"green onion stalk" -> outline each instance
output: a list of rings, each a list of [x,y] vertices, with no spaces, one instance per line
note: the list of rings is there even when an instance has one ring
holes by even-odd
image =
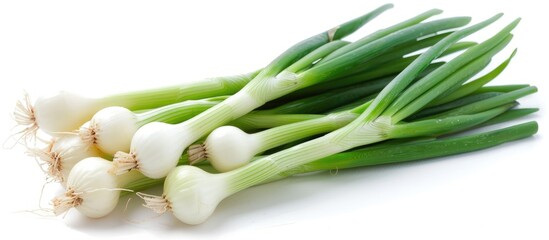
[[[321,83],[302,89],[298,90],[283,97],[270,102],[269,102],[260,108],[268,108],[271,106],[277,106],[289,100],[302,98],[305,96],[318,95],[331,90],[350,86],[383,78],[393,78],[415,59],[419,56],[417,55],[395,58],[391,57],[392,61],[385,61],[385,56],[394,54],[395,52],[402,56],[412,53],[413,51],[408,52],[403,54],[397,49],[382,55],[372,61],[361,64],[356,68],[360,70],[360,72],[353,70],[346,72],[344,77],[337,77],[333,80]],[[475,45],[477,43],[469,42],[461,42],[455,44],[439,56],[442,57],[468,48]],[[433,63],[424,72],[437,67],[443,63]],[[426,44],[421,40],[414,43],[419,45],[423,48]],[[431,38],[438,41],[441,39],[437,36],[444,36],[447,34],[441,34]],[[428,43],[432,45],[436,41],[429,41]],[[405,49],[408,50],[416,50],[416,48],[412,49]]]
[[[104,108],[94,114],[90,121],[81,126],[78,133],[84,144],[88,146],[95,146],[100,150],[105,153],[112,156],[118,151],[129,151],[131,140],[136,131],[142,126],[148,123],[153,122],[178,123],[189,119],[214,106],[227,97],[215,97],[213,98],[198,100],[189,100],[168,105],[148,111],[139,113],[135,113],[126,108],[117,106]]]
[[[203,143],[194,145],[189,148],[188,157],[190,164],[196,164],[202,161],[207,160],[218,172],[225,172],[236,169],[245,165],[252,161],[253,157],[268,150],[313,136],[330,132],[340,128],[348,124],[357,118],[373,101],[369,101],[364,104],[349,110],[329,114],[318,118],[281,126],[250,134],[234,126],[222,126],[213,131],[206,139]],[[489,92],[464,97],[451,102],[420,111],[406,119],[433,119],[451,116],[467,114],[473,112],[471,109],[480,106],[484,108],[496,99],[512,99],[516,98],[516,92],[503,93],[495,92]],[[512,103],[507,106],[515,105]],[[492,115],[493,118],[498,115]],[[478,125],[483,122],[477,122]]]
[[[350,149],[387,140],[413,137],[430,136],[450,131],[461,131],[489,120],[505,112],[515,105],[515,100],[537,91],[536,87],[528,87],[514,91],[512,95],[504,98],[492,97],[489,101],[462,109],[458,112],[435,118],[410,122],[402,121],[423,108],[442,94],[466,81],[485,68],[493,57],[509,43],[512,37],[511,32],[520,20],[514,21],[492,37],[477,45],[470,48],[415,83],[411,84],[418,74],[446,49],[459,40],[485,27],[500,18],[501,13],[483,22],[456,31],[434,45],[416,59],[387,86],[377,96],[361,115],[346,126],[325,135],[265,157],[237,169],[225,173],[211,174],[192,166],[180,166],[169,173],[164,184],[164,191],[162,196],[146,200],[146,204],[151,208],[169,210],[181,221],[190,224],[198,224],[204,222],[212,213],[221,200],[240,191],[266,181],[286,171]],[[332,53],[341,55],[320,62],[305,72],[304,81],[330,73],[337,72],[341,69],[329,63],[334,61],[339,62],[338,66],[344,66],[343,62],[352,61],[358,56],[354,53],[352,59],[347,59],[341,51],[355,47],[359,53],[362,47],[350,44]],[[461,26],[469,22],[470,18],[455,18],[447,20]],[[416,27],[426,27],[434,21],[413,26],[402,31]],[[399,38],[406,34],[399,32]],[[341,63],[337,59],[345,59]]]
[[[536,122],[529,122],[497,130],[455,137],[417,141],[408,141],[397,145],[383,144],[375,146],[366,147],[351,151],[335,154],[300,166],[280,174],[280,178],[297,174],[327,170],[346,169],[351,168],[371,166],[394,163],[398,163],[425,159],[446,156],[480,150],[502,144],[507,142],[522,139],[534,135],[537,131],[538,127]]]
[[[190,146],[188,152],[189,163],[194,164],[207,160],[218,171],[223,172],[230,171],[245,165],[251,161],[253,157],[268,150],[313,136],[333,131],[346,125],[358,117],[372,101],[357,101],[363,103],[350,109],[332,113],[322,117],[277,127],[250,134],[234,126],[223,126],[216,129],[210,134],[203,143]],[[363,98],[367,95],[379,91],[378,89],[386,86],[392,79],[381,79],[380,81],[363,83],[356,86],[335,91],[331,91],[312,98],[307,98],[288,103],[269,110],[255,111],[255,113],[290,113],[294,111],[308,113],[324,112],[344,102],[357,98]],[[444,101],[440,103],[432,102],[435,106],[418,112],[408,117],[407,121],[437,114],[442,115],[446,111],[456,112],[460,108],[467,108],[469,104],[481,104],[481,101],[486,101],[490,98],[504,94],[499,92],[485,92],[487,93],[473,94],[448,102]],[[493,71],[478,79],[486,79],[495,75],[494,71],[502,72],[507,65],[509,58]],[[418,78],[428,75],[431,71],[423,72]],[[373,100],[376,94],[369,97]],[[507,93],[505,97],[513,93]],[[513,52],[510,58],[514,56]]]
[[[77,129],[86,122],[98,111],[104,108],[112,106],[118,106],[126,108],[133,111],[138,110],[151,109],[188,100],[193,100],[233,94],[237,92],[253,78],[257,75],[259,71],[255,71],[247,74],[223,77],[212,78],[165,87],[124,93],[106,96],[98,98],[90,98],[64,91],[59,92],[51,95],[38,97],[33,104],[27,94],[23,101],[17,102],[14,113],[14,118],[19,126],[22,128],[21,133],[26,138],[33,138],[39,129],[51,135],[55,135],[61,133],[71,132]]]
[[[119,139],[129,145],[133,131],[128,133],[127,129],[131,128],[136,129],[140,126],[150,121],[175,122],[189,118],[217,104],[223,97],[198,100],[190,100],[139,113],[130,113],[126,110],[118,107],[110,107],[99,111],[86,126],[81,127],[79,135],[71,134],[64,134],[53,138],[45,142],[44,147],[36,147],[28,148],[28,154],[38,159],[43,170],[51,180],[64,184],[72,167],[79,161],[89,157],[95,157],[112,158],[113,152],[100,147],[102,143],[108,147],[114,146],[113,139]],[[290,102],[277,108],[266,111],[254,111],[227,124],[248,131],[256,131],[260,129],[268,129],[299,122],[322,118],[327,115],[321,114],[286,114],[293,112],[322,112],[328,108],[343,104],[357,97],[351,94],[357,88],[352,88],[347,91],[335,91],[329,95],[323,94]],[[520,90],[505,86],[501,86],[500,92],[485,92],[483,87],[476,89],[482,93],[474,93],[451,102],[432,107],[421,111],[411,116],[406,120],[411,120],[435,114],[482,100],[505,93],[505,90]],[[387,85],[392,78],[385,78],[379,81],[374,81],[369,84],[358,84],[365,86],[357,87],[363,92],[378,92],[380,87]],[[203,143],[203,152],[197,152],[195,147],[190,148],[193,153],[185,157],[187,163],[204,159],[211,160],[208,155]],[[282,135],[289,135],[284,141],[285,142],[299,137],[292,135],[300,131],[292,131]],[[340,126],[347,121],[336,121],[338,117],[331,117],[334,123],[332,126]],[[343,110],[349,110],[361,105],[366,101],[360,100],[353,104],[357,105]],[[118,142],[115,149],[123,149]],[[272,146],[263,148],[272,150]],[[238,158],[227,158],[233,161]],[[423,71],[423,75],[431,71]],[[124,124],[117,124],[124,120]],[[517,85],[523,88],[527,86]]]
[[[90,98],[63,91],[51,95],[39,97],[33,104],[27,94],[22,101],[17,102],[14,113],[14,118],[20,128],[20,132],[25,139],[34,137],[38,129],[52,135],[73,131],[90,119],[98,111],[109,106],[120,106],[133,111],[157,108],[162,106],[189,100],[195,100],[220,96],[231,95],[237,92],[254,79],[261,70],[257,70],[246,74],[211,78],[170,86],[146,90],[129,92],[95,98]],[[387,73],[398,71],[395,64],[389,64],[391,60],[399,62],[399,58],[433,44],[447,33],[433,35],[424,39],[414,39],[399,45],[389,51],[386,57],[381,58],[372,65],[382,64],[392,67],[383,72]],[[361,65],[346,73],[342,74],[339,78],[352,74],[371,72],[372,68],[368,65]],[[359,20],[356,24],[363,24],[387,9],[390,5],[386,5],[377,11]]]
[[[38,159],[41,166],[49,179],[65,184],[70,171],[77,162],[89,157],[100,157],[112,160],[112,155],[118,150],[128,149],[133,135],[138,128],[147,123],[155,121],[171,123],[176,123],[190,118],[218,103],[227,97],[215,97],[201,100],[190,100],[165,106],[155,109],[137,113],[121,107],[111,107],[105,108],[96,113],[89,122],[81,127],[78,134],[70,133],[58,135],[44,142],[45,147],[28,147],[28,154]],[[243,129],[249,130],[270,128],[278,126],[321,117],[321,115],[307,114],[277,114],[276,110],[269,114],[258,114],[250,113],[230,123]],[[322,106],[322,101],[314,102],[308,99],[307,107],[318,108]],[[367,87],[360,89],[371,91],[379,91],[377,85],[371,85],[375,88]],[[289,111],[293,108],[298,108],[302,105],[297,104],[293,107],[285,107],[284,109]],[[301,100],[297,100],[292,103],[297,103]],[[342,100],[347,96],[341,96]]]
[[[90,121],[80,127],[77,135],[72,133],[62,134],[47,141],[44,148],[29,148],[29,153],[40,160],[49,177],[63,183],[73,165],[83,159],[91,156],[110,158],[118,151],[129,151],[130,143],[135,132],[143,125],[152,122],[178,123],[191,118],[212,107],[228,97],[221,96],[199,100],[189,100],[146,111],[134,112],[122,107],[107,107],[97,112]],[[252,112],[228,124],[238,126],[248,131],[256,129],[264,129],[320,117],[313,114],[305,114],[304,108],[318,112],[323,112],[327,105],[323,94],[296,100],[276,109],[272,109],[267,112]],[[359,88],[335,90],[329,106],[335,107],[353,100],[357,97],[377,92],[390,81],[387,79],[382,82],[362,83]],[[286,114],[295,112],[300,114]],[[260,114],[263,117],[255,117]]]
[[[131,143],[130,152],[118,152],[115,156],[114,160],[117,164],[116,174],[123,174],[135,168],[149,178],[163,178],[176,166],[179,158],[186,148],[218,127],[238,118],[261,106],[267,102],[281,97],[297,90],[323,82],[342,74],[365,62],[372,60],[386,52],[391,48],[441,31],[453,29],[466,25],[471,19],[464,17],[448,18],[426,22],[422,21],[441,12],[440,10],[432,10],[396,25],[376,32],[353,43],[339,40],[352,33],[373,18],[393,5],[384,5],[370,13],[309,38],[293,46],[277,58],[267,66],[241,90],[224,101],[194,117],[180,124],[150,123],[143,126],[135,134]]]
[[[374,94],[378,93],[397,75],[388,76],[376,79],[357,83],[353,85],[332,89],[328,89],[312,96],[306,97],[291,101],[288,101],[281,104],[272,104],[267,108],[263,108],[254,111],[254,113],[261,114],[295,114],[299,113],[304,114],[315,114],[328,112],[336,108],[355,102],[359,102],[364,103],[364,99]],[[424,70],[419,77],[427,74],[443,64],[441,63],[434,63]],[[333,83],[335,84],[342,83],[338,81]],[[282,100],[286,100],[285,96]]]
[[[526,123],[491,131],[465,135],[465,136],[428,139],[420,141],[410,140],[397,144],[383,143],[379,145],[361,148],[329,156],[278,174],[261,183],[265,183],[274,181],[298,174],[328,170],[336,170],[412,161],[446,156],[480,150],[528,137],[536,133],[537,129],[537,122]],[[60,215],[73,207],[86,216],[94,218],[102,217],[112,212],[118,203],[120,197],[132,192],[142,191],[164,183],[164,179],[153,179],[147,178],[135,171],[121,176],[114,176],[106,172],[111,166],[110,162],[100,158],[92,157],[78,163],[68,182],[68,189],[64,194],[53,199],[54,214]],[[141,193],[137,194],[147,200],[149,206],[160,212],[169,210],[165,202],[153,196]],[[500,121],[508,121],[533,112],[534,111],[518,111],[522,114],[503,114],[499,116],[508,115]],[[208,164],[199,166],[206,171],[215,172]],[[493,119],[488,122],[499,123]]]

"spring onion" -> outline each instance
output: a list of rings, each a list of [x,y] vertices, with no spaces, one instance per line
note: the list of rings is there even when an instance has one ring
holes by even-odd
[[[370,60],[380,55],[393,46],[413,40],[434,33],[463,26],[470,22],[470,18],[464,17],[450,18],[421,23],[390,33],[363,45],[360,40],[355,43],[345,44],[339,40],[355,31],[374,15],[378,14],[391,6],[386,5],[370,13],[298,43],[281,55],[265,68],[240,91],[219,104],[192,118],[180,124],[174,125],[159,123],[153,123],[147,124],[138,130],[132,140],[130,153],[118,152],[115,156],[114,161],[119,162],[116,174],[122,174],[133,169],[138,169],[145,175],[152,178],[161,178],[166,176],[176,165],[180,156],[187,147],[216,128],[247,113],[269,101],[285,95],[296,90],[325,81],[331,77],[340,74],[362,62]],[[338,52],[339,56],[329,61],[317,61],[333,53]],[[422,22],[425,18],[423,14],[414,21]],[[427,15],[434,15],[440,13],[437,9]],[[337,51],[350,46],[345,52]]]
[[[312,136],[332,131],[346,125],[358,117],[361,110],[371,104],[371,100],[364,104],[350,110],[337,113],[333,113],[322,117],[277,127],[251,134],[248,134],[238,128],[231,126],[224,126],[216,129],[207,137],[204,143],[191,146],[188,152],[189,160],[192,165],[203,160],[207,160],[217,171],[222,172],[230,171],[245,165],[251,161],[254,156],[273,148]],[[427,109],[414,114],[406,119],[428,119],[477,113],[482,110],[487,110],[498,106],[488,105],[492,102],[497,102],[489,98],[498,97],[500,103],[502,101],[511,102],[507,99],[515,99],[517,98],[513,92],[507,94],[496,92],[491,92],[467,96],[449,103],[444,104]]]
[[[105,216],[111,212],[117,205],[121,191],[130,191],[142,189],[142,186],[149,186],[153,183],[158,183],[158,181],[148,179],[138,172],[133,171],[123,176],[113,176],[107,172],[111,168],[112,162],[98,157],[91,157],[78,162],[71,171],[68,177],[66,185],[66,192],[52,200],[53,211],[57,216],[72,208],[76,208],[79,212],[88,217],[97,218]],[[132,189],[127,187],[132,185]]]
[[[356,118],[370,101],[366,101],[361,104],[347,110],[347,111],[297,123],[282,126],[251,134],[246,133],[240,129],[232,126],[219,127],[210,134],[202,144],[192,145],[189,149],[188,154],[190,163],[195,164],[203,160],[208,160],[217,171],[224,172],[236,169],[250,162],[254,156],[267,150],[312,136],[332,131],[346,125]],[[353,98],[352,94],[356,88],[359,92],[368,94],[377,91],[377,87],[382,88],[389,83],[391,79],[383,80],[358,85],[359,86],[319,95],[320,100],[307,98],[288,103],[270,110],[256,111],[256,113],[268,113],[272,111],[286,113],[294,111],[303,112],[322,112],[332,108],[332,104],[338,104],[342,101],[347,101]],[[485,92],[487,93],[474,94],[460,98],[448,103],[440,104],[418,112],[407,118],[408,121],[437,114],[448,115],[445,111],[459,112],[463,114],[475,112],[470,111],[466,112],[458,109],[469,108],[467,105],[504,94],[499,92]],[[494,71],[478,79],[485,79],[494,76]],[[321,107],[312,107],[319,102],[323,103]],[[497,68],[498,74],[502,72],[504,68]],[[499,66],[504,66],[508,63],[508,59]],[[488,106],[483,109],[488,109],[496,106]],[[420,74],[427,76],[430,72]],[[335,95],[335,98],[330,98]]]
[[[208,160],[215,169],[221,172],[229,171],[245,165],[256,155],[267,150],[296,140],[315,135],[332,131],[346,125],[359,115],[350,111],[340,113],[330,114],[324,117],[282,126],[252,134],[248,134],[238,128],[231,126],[227,126],[219,127],[211,133],[203,144],[194,145],[190,147],[188,153],[191,164],[204,160]]]
[[[326,170],[352,168],[418,160],[451,155],[484,149],[533,135],[537,129],[537,125],[534,121],[527,123],[488,132],[478,133],[464,136],[430,140],[426,141],[407,141],[401,144],[382,144],[378,146],[367,147],[333,155],[292,169],[279,174],[262,183],[274,181],[298,174]],[[163,180],[154,180],[146,178],[136,172],[115,178],[111,175],[105,175],[105,169],[110,168],[110,162],[100,158],[88,158],[78,164],[68,184],[66,192],[53,200],[54,212],[59,215],[74,207],[85,216],[96,218],[104,216],[113,211],[118,202],[119,197],[128,191],[140,191],[163,183]],[[163,210],[154,204],[163,204],[154,201],[159,199],[146,194],[138,194],[148,200],[147,204],[159,212]],[[201,167],[206,170],[213,171],[206,165]],[[518,115],[514,115],[511,119],[515,119]],[[103,179],[100,182],[94,179]]]
[[[342,169],[403,162],[436,157],[445,156],[473,151],[495,146],[509,141],[513,141],[531,136],[537,132],[538,126],[536,122],[528,122],[501,129],[462,136],[429,140],[425,141],[409,141],[401,144],[395,145],[382,144],[377,146],[372,146],[329,156],[298,167],[282,174],[286,176],[322,170]]]
[[[73,166],[81,160],[90,157],[98,157],[103,155],[97,148],[88,146],[82,142],[78,136],[73,134],[67,134],[61,136],[55,137],[46,142],[46,146],[42,148],[28,148],[28,154],[37,158],[41,167],[48,177],[57,182],[63,183],[64,184]]]
[[[18,125],[24,128],[22,132],[23,136],[30,137],[34,136],[38,128],[49,134],[54,134],[62,132],[71,132],[79,127],[86,122],[99,110],[111,106],[119,106],[127,108],[131,110],[150,109],[187,100],[198,99],[234,94],[238,91],[254,77],[257,75],[257,71],[248,74],[214,78],[172,86],[141,91],[130,92],[107,96],[99,98],[90,98],[63,91],[51,95],[39,97],[32,105],[30,98],[26,96],[23,101],[17,102],[14,112],[14,117]]]
[[[188,119],[213,106],[225,97],[217,97],[200,100],[190,100],[165,106],[141,113],[135,113],[126,108],[120,107],[107,107],[97,112],[90,121],[83,125],[79,130],[79,134],[84,143],[97,146],[103,152],[110,155],[114,155],[118,151],[129,151],[131,140],[135,132],[146,123],[155,122],[178,123]]]
[[[138,114],[133,113],[129,109],[121,107],[108,107],[101,110],[96,113],[89,122],[80,127],[79,133],[83,141],[91,145],[95,144],[100,150],[109,155],[113,155],[118,151],[129,151],[131,139],[138,128],[150,122],[179,123],[190,118],[207,109],[227,98],[226,96],[217,97],[199,100],[190,100],[165,106],[154,110]],[[262,113],[310,113],[305,110],[320,112],[324,112],[331,107],[335,107],[358,98],[377,92],[385,85],[389,82],[391,78],[385,78],[379,80],[355,85],[302,99],[299,99]],[[399,56],[416,48],[414,48],[390,54],[393,56]],[[420,46],[432,44],[433,40],[431,40],[426,43],[420,42]],[[434,70],[439,64],[433,64],[428,70]],[[284,97],[281,101],[288,101]]]
[[[224,198],[249,187],[259,184],[280,173],[331,155],[356,147],[379,142],[384,140],[409,137],[427,136],[444,132],[462,130],[486,121],[506,111],[515,104],[507,102],[501,102],[499,107],[471,114],[432,119],[407,123],[401,121],[416,112],[447,90],[466,81],[485,67],[491,58],[509,43],[511,30],[515,28],[519,21],[514,21],[488,40],[470,48],[412,85],[409,84],[428,64],[453,43],[485,27],[500,18],[501,13],[488,20],[453,33],[427,50],[394,79],[374,100],[358,118],[344,127],[320,137],[265,157],[235,170],[218,174],[210,174],[192,166],[182,166],[171,172],[164,183],[164,195],[159,198],[178,219],[189,224],[198,224],[203,222],[211,215],[218,204]],[[526,92],[533,93],[537,89],[533,88]]]
[[[502,17],[502,13],[469,27],[470,17],[430,18],[443,12],[433,9],[350,42],[345,38],[393,6],[387,3],[370,12],[295,44],[261,69],[244,75],[215,78],[180,85],[95,98],[88,98],[65,92],[39,98],[32,104],[29,96],[17,103],[13,116],[19,127],[22,141],[51,181],[60,182],[65,191],[51,201],[53,214],[60,215],[74,208],[86,217],[99,218],[113,212],[121,197],[134,192],[145,201],[144,206],[158,213],[170,212],[183,223],[198,224],[206,221],[223,199],[245,189],[299,174],[411,161],[480,150],[533,135],[539,130],[536,122],[529,122],[488,132],[480,132],[479,128],[511,121],[536,112],[538,108],[518,108],[519,99],[536,92],[537,87],[524,84],[486,86],[504,71],[517,53],[516,48],[506,60],[484,74],[494,57],[510,43],[520,19],[513,21],[482,42],[467,42],[462,39],[485,28]],[[139,192],[160,184],[164,184],[163,195],[155,196]],[[28,140],[40,140],[31,148]]]

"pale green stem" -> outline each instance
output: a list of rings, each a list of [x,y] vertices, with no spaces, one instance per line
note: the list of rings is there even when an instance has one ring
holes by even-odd
[[[260,139],[261,143],[257,152],[263,152],[278,146],[298,140],[311,136],[332,131],[342,127],[346,125],[356,118],[358,114],[345,112],[337,114],[333,114],[320,118],[296,123],[273,128],[254,134],[253,135],[259,139]]]

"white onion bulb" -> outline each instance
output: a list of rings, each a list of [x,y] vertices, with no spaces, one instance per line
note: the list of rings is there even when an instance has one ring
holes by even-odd
[[[208,173],[196,167],[187,165],[177,167],[166,177],[163,196],[140,195],[145,201],[145,206],[153,210],[158,213],[162,213],[170,209],[175,217],[185,223],[194,225],[202,223],[210,217],[221,200],[231,194],[228,190],[227,178],[221,175]]]
[[[69,92],[62,91],[52,95],[40,97],[36,100],[33,108],[34,118],[38,127],[42,130],[50,134],[54,134],[62,132],[70,132],[78,128],[87,121],[99,110],[104,107],[101,101],[80,96]]]
[[[207,138],[204,144],[204,148],[206,156],[209,161],[218,171],[225,172],[238,168],[247,164],[257,153],[260,142],[260,140],[252,134],[248,134],[236,127],[230,126],[222,126],[213,131]]]
[[[115,153],[113,173],[118,174],[124,174],[132,169],[136,169],[143,173],[147,177],[156,179],[165,177],[168,173],[176,167],[179,159],[184,149],[189,144],[181,144],[184,140],[187,134],[177,130],[177,125],[156,122],[152,122],[145,125],[138,130],[132,139],[130,153],[119,152]],[[146,159],[149,161],[140,161],[140,159]],[[170,139],[170,142],[165,141]]]
[[[76,208],[79,212],[88,217],[97,218],[105,216],[114,210],[118,202],[120,194],[121,188],[130,182],[142,177],[142,175],[134,171],[123,176],[114,176],[108,172],[112,166],[112,162],[98,157],[91,157],[83,160],[76,164],[71,171],[68,177],[66,187],[66,192],[62,195],[53,199],[54,214],[58,215],[65,212],[72,207]]]
[[[89,144],[97,146],[101,151],[109,155],[113,155],[118,151],[129,151],[132,137],[139,128],[137,116],[134,113],[127,109],[122,107],[107,107],[97,112],[89,122],[80,127],[79,134],[82,139]]]
[[[53,179],[58,182],[65,183],[70,172],[74,165],[85,158],[101,156],[101,152],[91,145],[91,147],[81,141],[78,135],[71,134],[66,134],[51,139],[44,148],[32,148],[28,151],[30,155],[37,157],[41,165],[45,165],[44,171]]]

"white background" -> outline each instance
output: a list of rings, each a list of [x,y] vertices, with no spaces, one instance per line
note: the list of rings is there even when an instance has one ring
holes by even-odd
[[[159,217],[140,207],[138,199],[133,199],[125,211],[123,202],[113,215],[93,221],[72,210],[63,218],[42,217],[28,212],[37,209],[44,178],[32,158],[25,156],[21,147],[1,151],[2,170],[0,176],[0,222],[3,236],[72,239],[114,237],[185,239],[192,237],[216,238],[223,237],[243,238],[398,239],[549,239],[549,162],[547,158],[547,118],[546,114],[547,74],[547,8],[525,1],[395,1],[396,6],[349,39],[354,39],[371,31],[435,7],[446,10],[444,16],[467,15],[479,21],[499,12],[506,12],[505,17],[482,33],[471,36],[471,40],[481,40],[515,18],[523,16],[523,21],[515,31],[515,39],[491,66],[499,62],[515,47],[519,48],[518,55],[496,83],[527,83],[539,86],[540,92],[521,101],[523,106],[543,109],[527,119],[540,121],[541,130],[535,137],[476,153],[412,163],[298,177],[250,189],[226,199],[208,222],[199,226],[188,226],[178,222],[168,214]],[[0,6],[0,103],[1,139],[6,139],[14,123],[10,117],[15,101],[20,98],[25,90],[35,97],[48,91],[64,89],[91,95],[105,94],[171,84],[213,76],[242,73],[262,67],[292,44],[304,38],[362,14],[384,3],[380,1],[278,1],[1,1]],[[44,202],[59,190],[54,184],[45,187]]]

